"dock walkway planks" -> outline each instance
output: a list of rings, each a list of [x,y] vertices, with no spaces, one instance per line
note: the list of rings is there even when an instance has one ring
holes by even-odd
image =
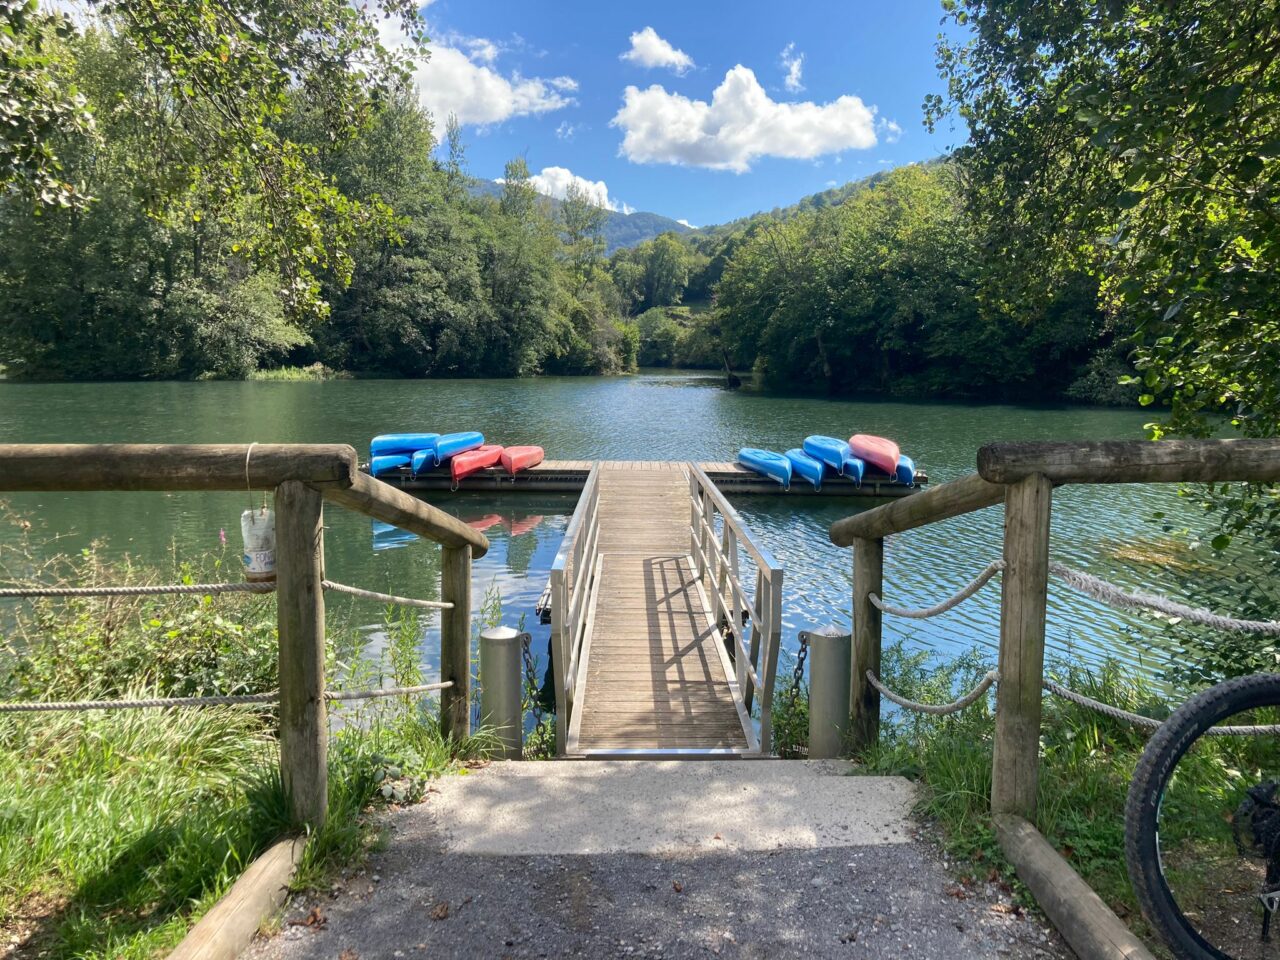
[[[667,755],[673,752],[757,753],[755,738],[720,635],[689,556],[690,538],[689,482],[684,464],[658,461],[602,462],[598,521],[602,575],[584,643],[567,751],[570,755],[605,756]]]

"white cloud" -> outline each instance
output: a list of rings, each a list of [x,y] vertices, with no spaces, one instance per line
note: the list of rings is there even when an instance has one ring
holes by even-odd
[[[636,209],[625,202],[621,202],[621,211],[624,215],[629,216],[636,212]]]
[[[630,50],[620,55],[620,59],[630,61],[649,68],[670,68],[680,76],[695,65],[693,59],[683,51],[676,48],[666,40],[659,36],[652,26],[646,26],[643,30],[630,34]]]
[[[456,115],[460,123],[481,126],[498,123],[514,117],[543,114],[573,105],[572,93],[579,87],[572,77],[525,78],[517,71],[504,73],[492,66],[504,49],[499,43],[483,38],[441,33],[442,39],[429,44],[429,60],[416,66],[414,79],[421,102],[441,124],[450,113]],[[402,45],[406,39],[394,17],[379,23],[380,41],[389,48]]]
[[[573,124],[568,121],[562,121],[555,130],[555,134],[557,138],[565,140],[572,140],[579,129],[578,125]]]
[[[804,54],[795,52],[795,42],[789,42],[780,55],[782,65],[786,72],[784,79],[784,86],[789,92],[796,93],[803,91],[802,74]]]
[[[682,225],[691,229],[698,229],[686,219],[677,219],[676,222]]]
[[[708,103],[669,92],[657,83],[644,90],[629,85],[624,92],[624,103],[610,123],[625,132],[620,152],[633,162],[678,164],[744,172],[762,155],[805,160],[849,149],[865,149],[876,145],[875,111],[856,96],[847,95],[822,105],[811,102],[780,103],[770,99],[751,69],[738,65],[728,71]]]
[[[469,52],[469,56],[473,61],[488,64],[494,63],[499,56],[500,48],[496,43],[489,39],[476,37],[477,38],[466,38],[462,42]]]
[[[881,119],[877,123],[877,130],[882,135],[885,142],[891,144],[896,143],[901,137],[903,131],[900,125],[893,120]]]
[[[530,183],[539,193],[559,199],[564,199],[571,185],[575,185],[582,194],[596,205],[612,211],[620,210],[620,205],[609,197],[607,186],[604,181],[591,181],[586,178],[576,175],[567,168],[556,166],[542,168],[541,172],[530,177]],[[629,207],[622,212],[632,212]]]

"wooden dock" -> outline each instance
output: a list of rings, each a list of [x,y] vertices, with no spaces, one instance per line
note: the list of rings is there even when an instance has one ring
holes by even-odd
[[[755,739],[724,643],[690,555],[689,482],[682,464],[667,462],[609,463],[601,470],[598,512],[599,583],[580,658],[587,668],[579,672],[566,753],[585,756],[645,754],[668,755],[675,751],[750,753]]]
[[[548,460],[513,477],[498,468],[493,468],[464,479],[455,489],[447,465],[414,476],[408,467],[379,474],[379,479],[409,491],[422,490],[456,492],[516,493],[523,492],[582,492],[594,461],[580,460]],[[820,494],[805,481],[796,481],[787,492],[774,481],[759,475],[734,462],[706,462],[698,465],[725,494],[740,495],[857,497],[877,500],[894,499],[917,492],[921,486],[928,483],[928,477],[923,471],[918,473],[916,487],[907,487],[884,475],[868,474],[860,486],[843,477],[829,477],[824,482]],[[672,467],[683,469],[685,464],[675,461],[629,460],[625,461],[602,461],[612,469],[636,472],[660,471]]]
[[[594,465],[552,568],[548,593],[553,616],[552,646],[557,702],[557,742],[561,756],[633,758],[652,757],[696,758],[753,756],[768,752],[771,694],[780,634],[782,572],[770,555],[751,542],[733,508],[698,466],[671,462],[607,462]],[[750,592],[741,585],[748,571],[739,568],[739,544],[752,559],[755,582]],[[750,714],[753,695],[760,706],[759,734]]]

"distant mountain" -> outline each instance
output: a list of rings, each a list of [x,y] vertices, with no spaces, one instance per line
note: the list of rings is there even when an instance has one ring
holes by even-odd
[[[673,219],[654,213],[639,211],[628,214],[617,211],[608,211],[603,233],[606,244],[606,255],[610,255],[619,249],[632,247],[667,232],[690,233],[693,229]],[[494,181],[476,180],[472,186],[472,194],[497,197],[501,195],[502,185]],[[548,197],[553,212],[558,209],[560,202],[557,198]]]

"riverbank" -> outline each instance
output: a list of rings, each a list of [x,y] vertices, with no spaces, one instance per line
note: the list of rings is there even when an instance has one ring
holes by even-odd
[[[288,807],[279,781],[274,712],[250,707],[0,714],[0,779],[13,787],[0,803],[0,955],[58,958],[149,958],[174,946],[264,848],[288,829]],[[220,597],[95,598],[6,603],[0,659],[0,700],[73,700],[235,694],[276,689],[273,598],[231,593]],[[438,733],[431,705],[390,697],[344,712],[330,739],[329,820],[310,839],[295,883],[302,887],[322,881],[335,865],[356,865],[377,840],[380,829],[368,819],[370,808],[417,801],[430,779],[454,769],[457,757],[486,750],[480,737],[453,750]],[[160,570],[138,563],[106,562],[95,553],[46,559],[10,546],[0,549],[0,580],[20,584],[38,579],[43,584],[193,582],[219,579],[223,558],[210,557]],[[336,690],[389,676],[397,684],[419,684],[416,617],[385,622],[380,655],[371,655],[349,619],[330,618],[329,672]]]

